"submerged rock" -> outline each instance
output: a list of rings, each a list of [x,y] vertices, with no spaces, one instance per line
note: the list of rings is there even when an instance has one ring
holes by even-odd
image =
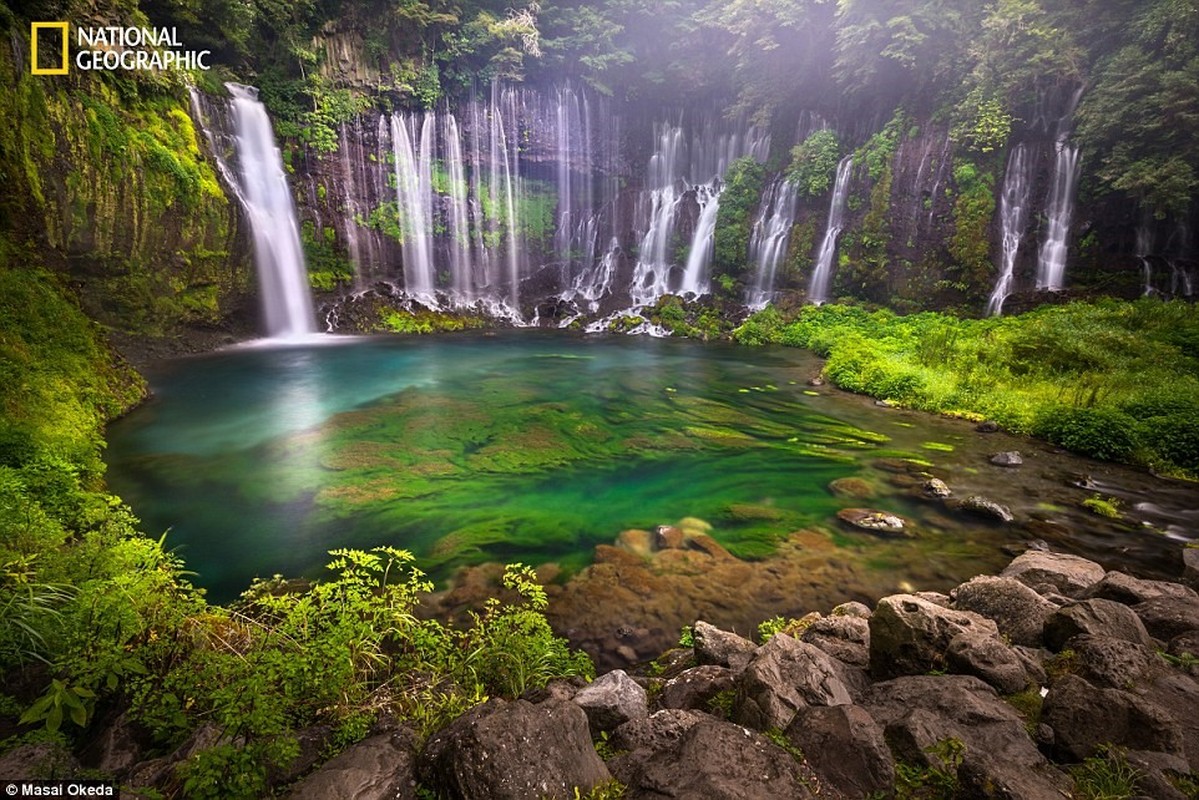
[[[1000,466],[1009,467],[1017,467],[1023,465],[1024,461],[1022,455],[1017,451],[1007,451],[993,454],[990,459],[990,463]]]
[[[897,536],[910,536],[906,522],[902,517],[888,512],[857,508],[850,508],[837,511],[837,517],[844,522],[854,527],[874,533]]]
[[[872,486],[864,479],[852,477],[838,478],[829,483],[828,488],[833,495],[842,498],[865,499],[875,496],[876,492]]]
[[[978,515],[988,517],[1004,523],[1011,523],[1016,519],[1008,507],[979,495],[971,495],[958,502],[956,508]]]
[[[996,421],[986,420],[977,425],[975,429],[977,432],[984,433],[995,433],[1000,430],[1000,426]]]
[[[952,496],[952,491],[945,482],[937,478],[930,478],[921,485],[921,490],[924,495],[928,497],[940,499],[945,499]]]

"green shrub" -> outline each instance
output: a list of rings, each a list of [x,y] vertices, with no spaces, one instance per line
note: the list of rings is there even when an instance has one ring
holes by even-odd
[[[1058,407],[1050,409],[1037,417],[1033,429],[1034,434],[1073,451],[1090,455],[1105,460],[1128,460],[1136,446],[1138,425],[1137,421],[1116,409]]]
[[[791,151],[791,162],[787,173],[788,179],[795,184],[800,194],[812,197],[824,195],[832,187],[840,157],[840,147],[837,135],[834,131],[826,129],[813,133],[803,142],[794,146]]]

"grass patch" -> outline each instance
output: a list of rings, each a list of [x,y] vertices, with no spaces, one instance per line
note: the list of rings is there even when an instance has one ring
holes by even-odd
[[[1035,435],[1082,455],[1145,466],[1177,477],[1199,478],[1199,313],[1191,304],[1147,298],[1131,302],[1106,299],[1043,307],[1020,316],[965,320],[932,311],[908,316],[848,306],[805,307],[790,320],[768,307],[733,332],[733,339],[744,344],[774,343],[809,348],[828,359],[823,373],[841,388],[897,402],[907,407],[971,419],[990,418],[1009,431]]]

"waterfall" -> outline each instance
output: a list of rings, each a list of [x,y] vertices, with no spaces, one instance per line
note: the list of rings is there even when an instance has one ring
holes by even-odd
[[[747,293],[747,306],[757,311],[770,302],[773,296],[776,274],[779,265],[786,255],[797,204],[797,195],[794,184],[781,177],[770,185],[752,230],[749,256],[755,268],[754,282]]]
[[[820,304],[827,301],[833,262],[836,250],[837,239],[842,229],[844,212],[848,198],[848,192],[853,163],[852,156],[845,156],[838,165],[833,195],[831,199],[827,227],[812,276],[809,291],[809,298],[813,303]]]
[[[709,292],[708,269],[712,260],[715,225],[722,188],[721,180],[732,161],[745,156],[764,162],[769,153],[770,135],[755,126],[738,125],[732,132],[719,132],[713,120],[707,119],[686,145],[682,126],[666,123],[655,125],[656,148],[650,159],[645,189],[639,199],[637,218],[644,227],[629,293],[635,306],[649,305],[672,290],[698,297]],[[700,210],[677,289],[672,289],[670,278],[676,263],[671,252],[679,208],[687,193],[692,191]]]
[[[570,286],[560,294],[560,299],[567,301],[585,301],[588,305],[588,310],[592,313],[599,311],[599,301],[611,291],[611,286],[615,273],[620,249],[618,237],[613,236],[602,259],[590,267],[584,270],[575,278]],[[563,326],[568,325],[571,320],[565,320]]]
[[[1027,224],[1032,176],[1031,172],[1032,162],[1028,154],[1028,149],[1024,143],[1020,143],[1011,152],[1005,174],[1000,205],[1001,235],[1001,255],[998,278],[986,308],[986,315],[1000,315],[1006,298],[1012,293],[1014,269],[1019,248]]]
[[[228,82],[235,135],[235,153],[239,168],[239,181],[234,183],[235,193],[247,214],[253,238],[254,253],[268,336],[272,338],[290,338],[317,331],[299,232],[297,213],[286,179],[280,152],[275,145],[272,127],[265,108],[257,98],[257,89]],[[224,166],[222,173],[231,178],[233,172]]]
[[[1038,257],[1037,289],[1057,291],[1063,289],[1069,234],[1074,208],[1075,190],[1079,174],[1079,149],[1076,145],[1060,141],[1055,144],[1055,158],[1053,178],[1046,206],[1047,232]]]
[[[1057,118],[1055,125],[1055,152],[1053,177],[1045,206],[1046,222],[1046,234],[1039,253],[1037,279],[1037,288],[1042,290],[1059,291],[1064,288],[1064,283],[1070,228],[1073,216],[1076,188],[1080,170],[1079,147],[1068,142],[1074,113],[1080,101],[1085,85],[1080,85],[1067,101],[1063,114]]]
[[[1183,264],[1192,258],[1193,248],[1190,229],[1184,220],[1180,219],[1177,224],[1174,232],[1170,238],[1167,248],[1174,254],[1168,262],[1172,272],[1171,283],[1171,293],[1176,297],[1181,296],[1190,297],[1194,296],[1194,274]]]
[[[452,288],[457,302],[467,304],[473,297],[473,265],[471,251],[471,236],[467,203],[467,189],[460,135],[456,118],[452,113],[446,113],[444,119],[445,162],[447,173],[449,204],[450,266]]]
[[[1148,296],[1154,293],[1152,268],[1149,256],[1153,247],[1153,239],[1152,216],[1146,208],[1142,213],[1140,222],[1136,230],[1135,239],[1135,255],[1142,265],[1143,279],[1143,296]]]
[[[708,274],[714,251],[714,235],[721,191],[719,180],[714,180],[711,184],[698,186],[695,190],[700,212],[692,240],[679,291],[681,295],[695,297],[707,294],[709,290],[709,278]]]
[[[663,124],[656,127],[657,148],[649,162],[646,183],[648,224],[641,240],[630,293],[635,304],[640,305],[651,303],[668,291],[669,260],[668,249],[673,231],[679,198],[676,194],[678,173],[681,165],[683,148],[683,132],[680,126]]]
[[[431,155],[432,141],[432,114],[426,113],[419,129],[419,147],[414,146],[417,130],[415,117],[405,117],[397,113],[390,118],[398,222],[402,237],[403,265],[406,291],[432,303],[434,288],[434,276],[430,238],[432,231],[431,205],[432,201]]]

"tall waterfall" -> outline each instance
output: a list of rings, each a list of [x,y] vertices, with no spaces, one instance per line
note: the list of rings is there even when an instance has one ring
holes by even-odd
[[[639,203],[649,221],[641,240],[630,292],[633,302],[639,305],[650,303],[669,291],[668,282],[670,263],[669,247],[680,197],[676,189],[682,166],[684,146],[682,127],[662,123],[655,128],[657,147],[650,159],[646,179],[646,189]]]
[[[719,206],[721,188],[717,179],[711,184],[698,186],[695,190],[696,197],[700,210],[679,289],[680,295],[696,297],[708,293],[709,287],[709,269],[712,261],[714,248],[714,235]]]
[[[1069,233],[1073,215],[1076,185],[1079,175],[1079,149],[1076,145],[1060,141],[1055,144],[1056,148],[1053,179],[1046,205],[1047,230],[1039,255],[1037,282],[1037,289],[1060,291],[1064,286]]]
[[[1143,295],[1148,296],[1154,293],[1152,266],[1150,260],[1150,256],[1153,246],[1153,237],[1152,216],[1146,208],[1142,213],[1135,235],[1135,255],[1142,265],[1143,281]]]
[[[730,131],[721,131],[713,120],[706,121],[687,139],[682,126],[666,123],[655,126],[656,149],[650,159],[645,190],[638,202],[638,224],[644,225],[630,292],[634,305],[648,305],[671,291],[696,297],[709,292],[709,270],[713,253],[715,227],[724,173],[735,159],[746,157],[764,162],[769,152],[771,136],[755,126],[737,125]],[[669,248],[673,242],[681,204],[693,197],[699,212],[679,278],[671,280],[678,265]]]
[[[1064,112],[1055,122],[1055,147],[1054,170],[1050,189],[1045,205],[1046,229],[1038,260],[1037,289],[1058,291],[1063,290],[1070,230],[1074,209],[1076,189],[1080,171],[1079,147],[1069,142],[1073,117],[1086,85],[1079,85],[1067,102]]]
[[[432,298],[434,289],[434,273],[430,239],[433,231],[432,213],[432,139],[435,122],[432,114],[427,112],[421,116],[393,114],[390,119],[391,141],[394,164],[397,213],[403,248],[405,288],[417,297]]]
[[[253,238],[254,253],[268,336],[272,338],[296,337],[315,332],[316,326],[294,202],[286,181],[281,154],[275,144],[270,120],[255,88],[229,82],[226,86],[231,96],[231,109],[235,133],[235,153],[239,169],[235,192],[247,214]],[[230,177],[233,173],[226,168],[221,171]]]
[[[842,229],[844,213],[848,198],[848,192],[853,163],[852,156],[846,156],[839,162],[833,194],[831,199],[827,226],[812,275],[808,296],[813,303],[821,304],[827,301],[829,286],[838,237]]]
[[[764,307],[773,297],[776,273],[779,265],[786,255],[791,231],[797,209],[797,194],[794,184],[784,178],[779,178],[770,185],[752,230],[750,245],[750,260],[755,269],[753,284],[747,292],[747,305],[754,310]]]
[[[1004,179],[1000,205],[1001,237],[1001,254],[998,277],[986,309],[987,315],[997,315],[1002,313],[1003,304],[1012,291],[1015,263],[1028,220],[1030,191],[1032,182],[1032,162],[1026,146],[1023,142],[1015,146],[1010,155]]]

